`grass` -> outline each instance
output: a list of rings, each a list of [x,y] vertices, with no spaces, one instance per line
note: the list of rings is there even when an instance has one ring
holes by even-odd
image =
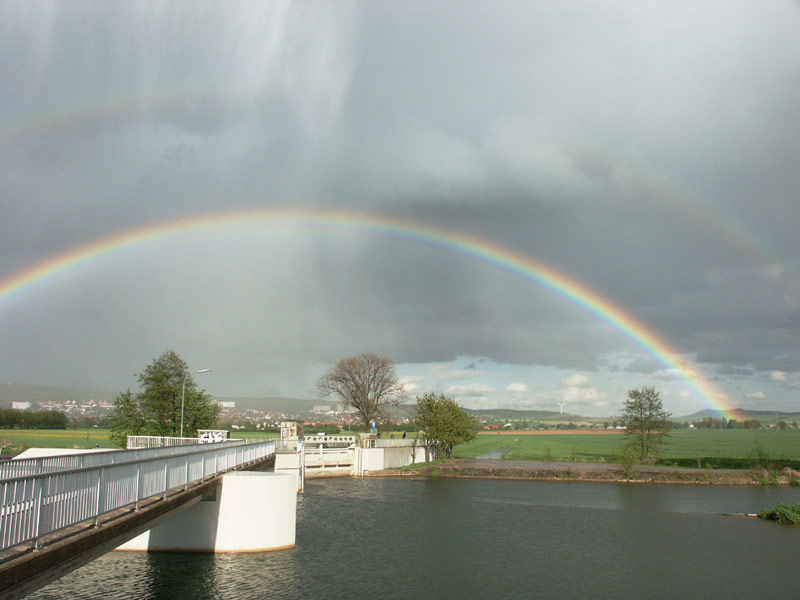
[[[674,464],[678,466],[698,466],[698,458],[701,466],[715,467],[748,466],[753,457],[756,444],[765,453],[774,459],[800,462],[800,431],[748,430],[679,430],[672,433],[660,454],[660,464]],[[474,458],[479,455],[507,447],[503,458],[515,460],[544,460],[582,462],[617,462],[620,450],[625,441],[624,433],[601,435],[585,434],[519,435],[480,435],[473,441],[454,448],[453,456],[459,458]]]
[[[29,448],[40,447],[87,449],[98,447],[111,449],[116,447],[109,438],[109,430],[100,428],[89,428],[85,429],[41,430],[0,429],[0,446],[5,447],[5,452],[17,453]]]

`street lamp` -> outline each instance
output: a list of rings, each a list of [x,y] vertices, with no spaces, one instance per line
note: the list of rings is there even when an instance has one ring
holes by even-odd
[[[180,438],[183,438],[184,420],[185,389],[185,385],[187,380],[192,374],[205,373],[211,371],[210,367],[205,369],[202,369],[186,375],[183,380],[182,389],[181,417],[180,432]]]

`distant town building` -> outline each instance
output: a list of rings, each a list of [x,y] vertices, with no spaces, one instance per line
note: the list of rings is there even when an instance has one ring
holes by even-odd
[[[317,413],[326,413],[331,411],[331,406],[329,405],[316,405],[312,407],[312,412]]]
[[[26,401],[25,402],[19,401],[12,401],[12,409],[23,410],[28,409],[31,407],[31,403]]]
[[[222,408],[235,408],[235,401],[226,401],[222,402],[218,402]]]

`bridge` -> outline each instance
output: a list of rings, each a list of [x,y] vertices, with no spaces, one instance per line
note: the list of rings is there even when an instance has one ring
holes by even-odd
[[[0,466],[0,599],[24,596],[124,543],[204,499],[214,497],[223,475],[234,470],[257,468],[275,458],[275,441],[252,443],[237,441],[67,455],[9,461]]]

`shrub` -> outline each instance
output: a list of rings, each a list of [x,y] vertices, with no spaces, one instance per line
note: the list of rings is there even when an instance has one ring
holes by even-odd
[[[618,462],[622,468],[622,472],[624,477],[629,480],[633,477],[633,467],[636,461],[636,453],[630,446],[626,445],[619,451]]]
[[[750,457],[751,465],[755,468],[760,468],[768,470],[773,470],[778,467],[778,465],[775,460],[761,445],[757,439],[751,452]]]
[[[762,519],[773,520],[780,523],[793,524],[800,522],[800,504],[788,505],[790,504],[779,503],[772,509],[763,510],[758,514]]]

